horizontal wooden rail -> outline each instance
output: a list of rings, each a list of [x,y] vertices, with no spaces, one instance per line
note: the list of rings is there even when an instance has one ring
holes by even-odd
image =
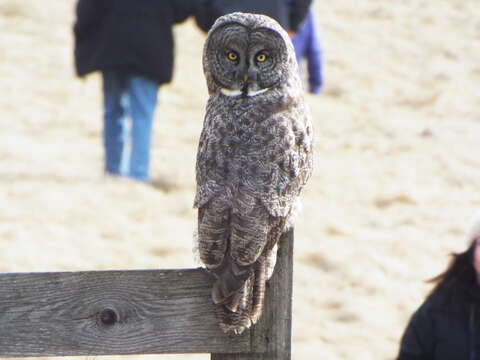
[[[293,235],[290,231],[280,251],[276,270],[267,290],[267,299],[263,316],[255,328],[238,336],[226,335],[219,329],[210,295],[212,280],[204,269],[166,270],[103,271],[40,273],[0,273],[0,357],[57,356],[76,356],[177,353],[212,353],[212,359],[222,360],[237,359],[290,359],[291,299],[291,264]]]
[[[133,354],[172,353],[241,352],[250,351],[249,334],[234,338],[226,336],[220,329],[214,316],[214,310],[210,297],[211,284],[208,275],[202,270],[118,271],[58,273],[0,274],[0,356],[28,356]]]

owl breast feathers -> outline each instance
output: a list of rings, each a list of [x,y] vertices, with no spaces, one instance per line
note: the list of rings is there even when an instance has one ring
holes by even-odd
[[[212,297],[222,329],[226,332],[240,333],[258,320],[261,313],[266,282],[272,273],[275,263],[277,243],[280,237],[292,224],[301,190],[312,172],[312,129],[304,103],[294,51],[288,35],[273,19],[260,15],[234,13],[219,18],[208,34],[204,49],[203,64],[210,96],[198,149],[196,171],[197,188],[195,205],[198,209],[198,235],[200,259],[216,279],[212,291]]]

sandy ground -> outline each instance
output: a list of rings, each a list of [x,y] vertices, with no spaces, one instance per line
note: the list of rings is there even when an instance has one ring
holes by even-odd
[[[439,272],[447,264],[449,252],[464,249],[463,234],[468,217],[480,206],[480,46],[479,0],[441,0],[434,2],[414,0],[369,0],[353,7],[348,0],[315,2],[325,52],[326,89],[321,96],[308,96],[316,132],[315,172],[303,196],[305,209],[296,226],[293,359],[394,359],[399,340],[408,319],[430,287],[423,281]],[[201,50],[204,38],[191,21],[176,27],[176,70],[173,84],[162,88],[155,126],[152,172],[157,187],[103,177],[102,170],[100,82],[97,74],[82,80],[75,78],[72,65],[72,44],[73,0],[0,0],[0,161],[0,272],[196,267],[191,249],[195,214],[192,205],[194,193],[194,162],[207,94],[201,67]],[[207,355],[184,355],[174,359],[208,359]],[[148,356],[152,359],[172,357]]]

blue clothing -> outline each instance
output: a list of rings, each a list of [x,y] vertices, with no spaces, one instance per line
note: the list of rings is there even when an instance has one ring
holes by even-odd
[[[139,181],[148,182],[149,177],[150,150],[153,116],[157,101],[158,83],[145,77],[128,73],[121,69],[110,69],[102,71],[103,79],[104,109],[104,129],[103,134],[105,154],[105,170],[107,174],[127,176]]]
[[[308,78],[309,90],[311,93],[318,94],[321,90],[323,84],[322,59],[322,50],[320,45],[320,41],[315,24],[314,16],[312,10],[309,11],[305,20],[300,26],[292,40],[295,49],[297,61],[300,65],[303,59],[306,58],[307,62]]]

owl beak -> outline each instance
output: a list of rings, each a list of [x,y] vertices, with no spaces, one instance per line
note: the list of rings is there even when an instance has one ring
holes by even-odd
[[[246,72],[243,76],[243,83],[242,90],[242,94],[244,97],[247,96],[248,92],[249,83],[248,81],[249,77],[247,73]]]

